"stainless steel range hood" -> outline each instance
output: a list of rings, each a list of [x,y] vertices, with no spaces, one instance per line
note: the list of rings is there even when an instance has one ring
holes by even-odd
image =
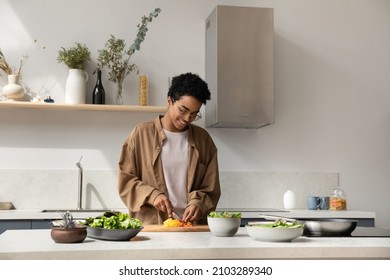
[[[273,123],[274,119],[273,38],[274,25],[273,20],[273,8],[260,8],[225,6],[217,6],[206,20],[206,61],[205,78],[212,93],[212,99],[205,105],[205,119],[206,127],[251,128],[258,128]]]

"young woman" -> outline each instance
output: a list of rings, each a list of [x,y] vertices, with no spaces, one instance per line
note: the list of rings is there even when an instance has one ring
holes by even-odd
[[[119,194],[132,216],[139,219],[146,224],[161,224],[174,212],[182,218],[184,222],[205,223],[208,213],[216,208],[220,195],[220,187],[217,154],[217,149],[212,139],[206,130],[191,123],[201,118],[200,109],[210,98],[210,93],[207,83],[196,74],[186,73],[173,78],[168,93],[168,108],[166,114],[158,117],[154,120],[137,125],[125,140],[119,160],[119,171],[118,182]]]

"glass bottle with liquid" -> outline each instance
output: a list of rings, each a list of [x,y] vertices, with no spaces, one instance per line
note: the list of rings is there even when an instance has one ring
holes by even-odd
[[[97,70],[97,80],[92,95],[93,93],[92,103],[95,104],[105,104],[105,91],[102,83],[101,76],[101,69]]]

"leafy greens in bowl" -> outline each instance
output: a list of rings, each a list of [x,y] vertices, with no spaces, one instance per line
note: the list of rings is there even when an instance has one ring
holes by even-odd
[[[216,212],[214,211],[209,213],[207,220],[208,225],[211,232],[214,236],[229,237],[234,236],[237,232],[240,226],[241,220],[241,212],[229,212],[225,211],[221,212]]]
[[[118,241],[129,240],[134,237],[143,229],[142,222],[135,218],[130,217],[128,213],[110,211],[96,217],[90,217],[86,219],[84,224],[88,225],[87,226],[87,230],[88,236],[93,238],[105,240],[111,240]]]
[[[245,227],[249,236],[253,239],[265,242],[288,242],[293,240],[297,238],[303,234],[304,224],[300,224],[295,221],[293,222],[287,222],[281,219],[274,222],[249,222]]]
[[[208,217],[213,218],[241,218],[241,212],[231,212],[225,211],[219,212],[213,211],[208,214]]]

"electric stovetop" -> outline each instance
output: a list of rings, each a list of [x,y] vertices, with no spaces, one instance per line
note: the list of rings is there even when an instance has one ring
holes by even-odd
[[[375,227],[356,227],[356,228],[351,234],[352,237],[390,237],[390,229],[381,228]]]

